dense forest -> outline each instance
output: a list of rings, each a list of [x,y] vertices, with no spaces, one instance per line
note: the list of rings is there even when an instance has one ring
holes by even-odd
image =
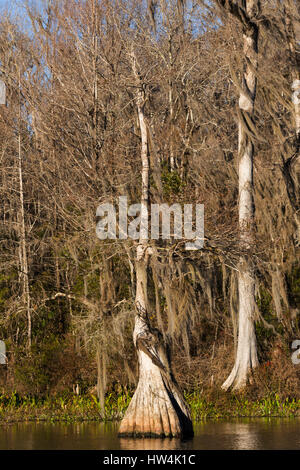
[[[189,412],[179,389],[204,395],[246,392],[257,398],[274,391],[282,398],[300,398],[300,369],[293,357],[292,343],[300,338],[300,21],[300,6],[297,0],[156,0],[50,0],[42,2],[23,2],[21,9],[3,12],[0,21],[0,79],[6,84],[6,104],[0,106],[0,179],[1,209],[0,280],[0,338],[6,345],[7,364],[0,369],[1,392],[46,396],[68,392],[82,395],[93,393],[103,406],[107,393],[128,393],[137,389],[120,431],[163,434],[165,414],[169,417],[171,435],[189,428]],[[118,206],[119,196],[127,196],[129,203],[203,204],[205,209],[205,238],[202,250],[186,251],[182,240],[98,240],[96,233],[96,209],[102,202]],[[164,411],[152,395],[156,389],[172,399]],[[186,418],[171,423],[173,400]],[[161,419],[163,430],[151,427],[151,414]],[[140,407],[151,410],[140,417]]]

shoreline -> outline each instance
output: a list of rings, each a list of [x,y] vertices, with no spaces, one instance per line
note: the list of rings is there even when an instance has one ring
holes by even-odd
[[[29,396],[23,397],[15,393],[11,395],[0,395],[0,425],[33,422],[39,423],[44,422],[76,423],[81,422],[116,422],[121,420],[131,400],[131,394],[116,395],[111,393],[106,396],[104,409],[103,411],[98,400],[94,395],[73,395],[38,398]],[[217,420],[240,418],[295,418],[300,417],[300,399],[290,398],[280,399],[275,393],[260,399],[250,399],[246,397],[227,394],[222,394],[214,399],[202,396],[197,392],[184,394],[191,411],[192,419],[194,423],[202,422],[206,420]]]
[[[73,419],[51,418],[28,418],[23,418],[25,419],[0,420],[0,426],[23,424],[69,424],[67,425],[76,424],[89,424],[93,423],[104,424],[113,423],[115,424],[120,423],[121,420],[106,420],[87,418],[80,418],[76,417]],[[198,425],[208,421],[215,422],[220,422],[236,420],[249,420],[272,419],[295,420],[300,419],[300,414],[296,414],[287,416],[277,415],[265,415],[240,416],[232,416],[230,415],[216,418],[214,417],[207,417],[200,419],[196,421],[193,420],[193,426]]]

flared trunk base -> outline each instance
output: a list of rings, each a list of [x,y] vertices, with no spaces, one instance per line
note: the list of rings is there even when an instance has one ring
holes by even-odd
[[[121,437],[163,438],[161,437],[178,438],[185,438],[193,436],[193,429],[189,411],[177,387],[167,375],[158,367],[151,362],[151,359],[144,355],[143,362],[143,368],[137,389],[132,399],[128,409],[121,423],[118,435]]]
[[[230,390],[235,391],[239,391],[246,387],[248,383],[251,383],[251,375],[253,371],[254,368],[250,368],[250,367],[243,370],[237,370],[235,366],[227,379],[222,385],[222,389],[226,391],[230,389]]]

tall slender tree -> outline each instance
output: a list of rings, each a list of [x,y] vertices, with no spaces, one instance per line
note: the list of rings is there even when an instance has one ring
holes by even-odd
[[[258,43],[259,27],[256,21],[260,13],[260,0],[244,0],[237,2],[226,0],[217,0],[218,5],[224,10],[234,16],[240,21],[243,32],[243,51],[245,64],[243,73],[242,86],[240,87],[239,108],[238,152],[239,156],[238,170],[239,178],[239,218],[240,240],[243,249],[250,252],[253,243],[254,215],[255,208],[254,203],[253,172],[254,142],[253,136],[254,120],[254,112],[257,82],[258,58]],[[239,389],[245,386],[249,374],[258,364],[254,318],[255,314],[255,286],[254,267],[250,256],[242,255],[239,262],[238,279],[239,307],[238,318],[238,341],[234,366],[229,376],[222,386],[226,390],[230,388]]]
[[[139,369],[139,380],[137,388],[119,429],[119,435],[125,435],[162,437],[188,436],[193,434],[192,422],[188,408],[176,384],[171,371],[169,359],[167,354],[162,335],[158,330],[151,327],[148,317],[149,304],[147,290],[147,269],[152,252],[152,248],[147,242],[148,212],[150,199],[149,186],[150,167],[149,156],[148,134],[145,113],[145,105],[146,99],[145,86],[135,52],[132,46],[130,57],[136,84],[136,102],[141,139],[142,182],[141,201],[141,221],[140,236],[136,251],[136,295],[135,299],[136,309],[135,326],[133,336],[138,355]]]

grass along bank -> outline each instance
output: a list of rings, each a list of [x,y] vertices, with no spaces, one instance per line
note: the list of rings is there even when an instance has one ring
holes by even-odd
[[[69,394],[47,397],[21,396],[14,392],[12,395],[0,395],[0,424],[3,423],[21,421],[62,421],[66,422],[83,421],[109,421],[121,419],[130,403],[131,397],[130,393],[120,395],[112,394],[108,394],[105,399],[105,405],[103,411],[96,396],[92,395],[84,395],[80,396]]]
[[[0,395],[0,423],[27,421],[61,421],[65,422],[86,421],[106,421],[121,420],[131,400],[131,393],[124,393],[119,395],[111,393],[106,395],[104,411],[95,395],[84,395],[80,396],[69,394],[40,398],[29,396],[22,396],[15,393],[8,395]],[[280,399],[277,394],[271,394],[263,399],[252,400],[242,395],[221,394],[212,400],[202,396],[198,391],[190,393],[186,391],[185,396],[190,408],[194,422],[209,419],[223,419],[235,417],[293,417],[300,416],[300,400],[293,398]]]
[[[242,395],[225,394],[221,394],[214,400],[210,400],[202,397],[196,392],[192,393],[185,393],[186,399],[191,411],[193,421],[200,421],[207,418],[216,419],[222,418],[245,417],[293,417],[300,416],[300,399],[294,399],[287,398],[283,400],[275,393],[261,399],[254,400]]]

